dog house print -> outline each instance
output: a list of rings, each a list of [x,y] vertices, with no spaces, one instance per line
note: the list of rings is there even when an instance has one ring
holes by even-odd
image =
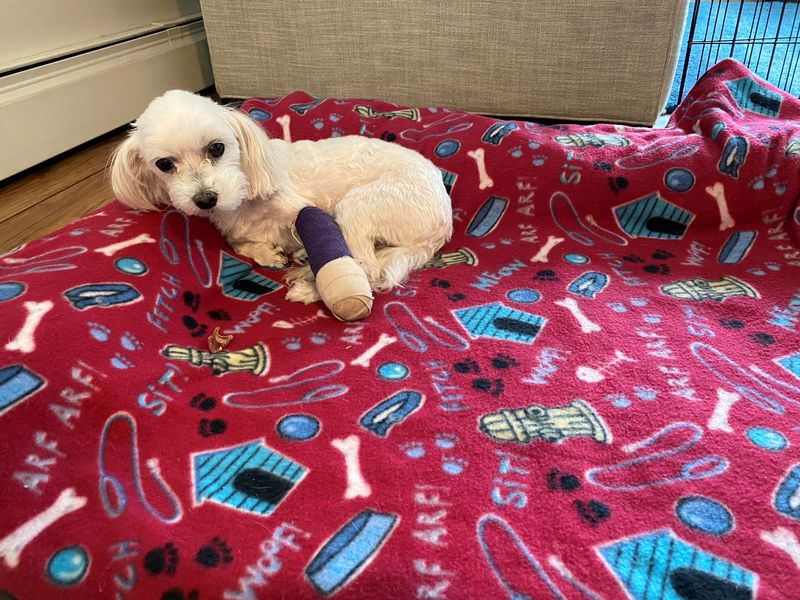
[[[632,238],[641,237],[664,239],[682,239],[689,225],[695,219],[693,214],[660,197],[657,192],[613,208],[614,215],[619,225],[626,234]]]
[[[597,551],[609,569],[627,591],[631,599],[659,598],[665,600],[684,600],[690,598],[724,598],[734,600],[755,597],[757,579],[753,573],[721,557],[702,550],[679,538],[670,530],[660,530],[621,540],[598,547]]]
[[[227,506],[234,509],[262,516],[271,514],[307,472],[306,468],[267,446],[261,439],[231,447],[192,454],[192,475],[195,506],[207,501]]]

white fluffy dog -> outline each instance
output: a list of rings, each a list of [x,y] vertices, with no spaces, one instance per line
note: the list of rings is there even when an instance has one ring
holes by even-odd
[[[139,210],[152,210],[167,204],[189,215],[204,215],[216,226],[235,251],[266,267],[285,267],[288,255],[302,250],[291,230],[299,210],[312,204],[333,215],[354,258],[363,268],[374,291],[386,291],[402,283],[411,271],[424,265],[452,235],[452,209],[439,169],[415,151],[385,141],[355,136],[292,143],[268,137],[256,123],[237,110],[220,106],[208,98],[175,89],[153,100],[136,122],[132,132],[111,157],[111,181],[114,192],[123,203]],[[310,267],[290,271],[288,299],[307,303],[319,300]]]

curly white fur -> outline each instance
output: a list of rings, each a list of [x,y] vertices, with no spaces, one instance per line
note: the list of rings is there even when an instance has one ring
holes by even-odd
[[[403,283],[411,270],[422,267],[452,235],[452,208],[438,168],[413,150],[383,141],[354,135],[317,141],[290,142],[269,138],[255,122],[239,111],[216,104],[211,99],[175,89],[153,100],[136,122],[132,132],[111,157],[111,183],[118,200],[138,210],[153,210],[167,204],[189,215],[204,215],[216,226],[235,251],[271,268],[285,265],[288,255],[302,248],[290,231],[298,213],[304,206],[315,205],[334,216],[355,259],[361,263],[374,290],[383,292]],[[287,299],[309,303],[319,299],[309,267],[292,270],[287,278],[290,288]],[[216,196],[216,204],[210,208],[199,208],[210,195]],[[164,173],[155,164],[165,158],[172,167]],[[224,144],[222,156],[211,155]]]

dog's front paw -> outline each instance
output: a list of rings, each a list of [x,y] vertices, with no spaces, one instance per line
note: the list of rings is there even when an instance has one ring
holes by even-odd
[[[293,253],[292,258],[295,263],[299,265],[303,266],[307,265],[308,259],[306,248],[302,248],[297,251]]]
[[[251,256],[255,262],[262,266],[274,269],[281,269],[287,267],[289,263],[287,256],[281,247],[272,245],[262,244],[253,249]]]
[[[298,279],[292,283],[287,293],[286,297],[289,301],[296,302],[301,302],[305,304],[309,304],[319,301],[320,299],[315,283],[304,279]]]

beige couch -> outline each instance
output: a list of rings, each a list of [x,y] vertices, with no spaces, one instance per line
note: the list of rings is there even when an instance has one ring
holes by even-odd
[[[652,124],[661,111],[670,89],[688,0],[643,1],[639,0],[534,0],[524,1],[480,0],[446,1],[430,0],[263,1],[251,0],[201,0],[217,88],[222,97],[274,96],[300,89],[320,97],[360,97],[388,100],[399,104],[444,106],[493,115]]]

